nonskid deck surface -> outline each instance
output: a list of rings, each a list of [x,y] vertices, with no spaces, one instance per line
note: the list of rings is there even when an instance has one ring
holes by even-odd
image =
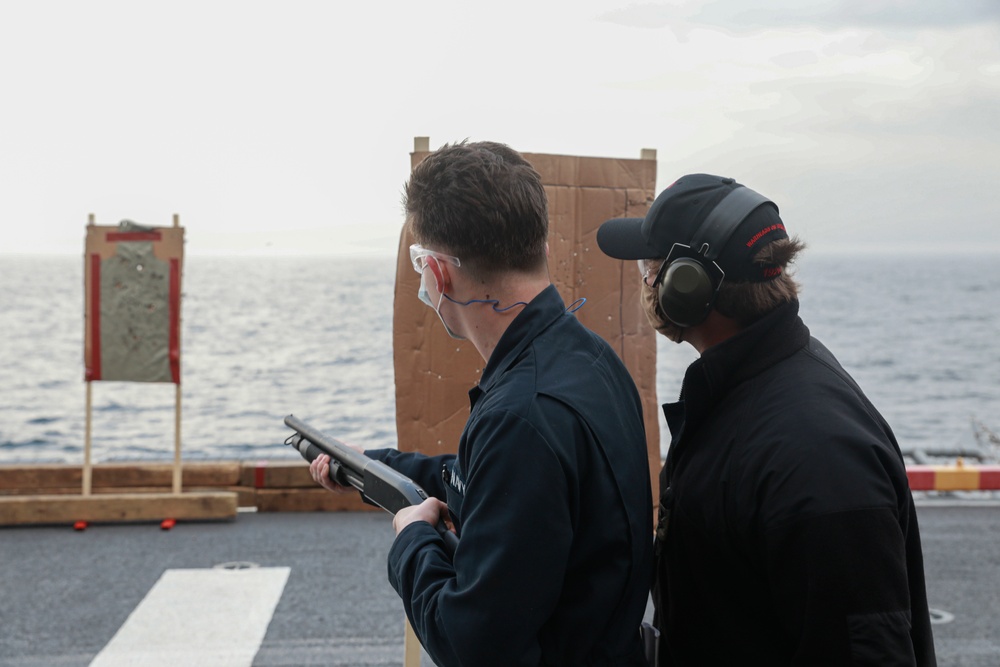
[[[171,531],[161,530],[158,523],[92,525],[80,533],[67,526],[0,528],[0,667],[106,667],[129,664],[176,666],[190,664],[266,667],[299,665],[402,666],[404,630],[402,604],[387,582],[385,558],[393,537],[388,517],[380,513],[240,513],[234,521],[178,523]],[[939,665],[992,666],[1000,664],[1000,518],[1000,502],[956,502],[922,499],[918,509]]]

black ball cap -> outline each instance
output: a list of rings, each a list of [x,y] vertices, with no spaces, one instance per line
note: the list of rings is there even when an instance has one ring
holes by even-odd
[[[613,258],[628,260],[666,258],[675,244],[690,245],[710,213],[734,190],[744,186],[731,178],[705,174],[692,174],[681,177],[658,195],[644,218],[621,218],[605,221],[597,231],[597,242],[603,252]],[[759,198],[768,205],[759,206],[743,219],[725,245],[716,256],[718,264],[731,279],[760,281],[774,276],[773,272],[766,271],[753,263],[753,256],[765,245],[787,235],[776,206],[764,198]]]
[[[644,218],[621,218],[610,220],[602,224],[597,233],[598,245],[605,254],[618,259],[638,259],[665,258],[675,243],[689,244],[700,225],[720,201],[734,189],[742,186],[733,179],[705,174],[693,174],[682,177],[660,193],[651,206]]]

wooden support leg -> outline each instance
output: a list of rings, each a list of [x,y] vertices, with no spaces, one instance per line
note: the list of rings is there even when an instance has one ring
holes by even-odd
[[[82,495],[87,496],[91,495],[92,481],[91,450],[92,406],[92,382],[86,381],[86,391],[85,408],[86,412],[85,421],[85,439],[84,458],[82,474]]]
[[[403,667],[420,667],[421,663],[421,645],[407,618],[404,622],[405,626],[404,643],[404,660]]]
[[[175,405],[175,436],[174,459],[173,482],[173,493],[178,494],[182,491],[181,443],[181,386],[179,382],[176,384]]]

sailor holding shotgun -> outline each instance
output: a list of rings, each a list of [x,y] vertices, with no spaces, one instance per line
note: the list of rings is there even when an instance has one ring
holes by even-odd
[[[397,534],[388,556],[389,581],[402,598],[407,616],[426,651],[440,666],[595,665],[646,666],[639,631],[648,598],[652,563],[651,490],[640,399],[629,373],[609,345],[578,322],[549,280],[547,264],[548,206],[540,176],[522,156],[503,144],[461,142],[438,149],[415,168],[405,189],[406,221],[418,243],[409,249],[414,270],[421,274],[420,299],[435,310],[451,337],[469,339],[486,363],[480,383],[469,391],[471,411],[455,455],[431,457],[389,449],[365,452],[415,481],[432,497],[420,504],[397,511],[393,524]],[[434,524],[450,519],[459,538],[457,550],[450,557]],[[315,480],[330,489],[327,456],[319,456],[309,467]]]

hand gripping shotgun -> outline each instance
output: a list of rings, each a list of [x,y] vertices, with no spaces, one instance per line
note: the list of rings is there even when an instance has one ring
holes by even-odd
[[[296,432],[285,441],[295,449],[309,462],[324,453],[330,456],[329,478],[336,483],[357,489],[365,502],[378,506],[394,515],[402,508],[419,504],[428,498],[426,492],[409,478],[401,474],[382,462],[368,457],[311,427],[294,416],[290,415],[284,418],[284,423]],[[443,538],[447,552],[453,556],[458,544],[458,537],[448,529],[442,520],[436,524],[437,531]]]

